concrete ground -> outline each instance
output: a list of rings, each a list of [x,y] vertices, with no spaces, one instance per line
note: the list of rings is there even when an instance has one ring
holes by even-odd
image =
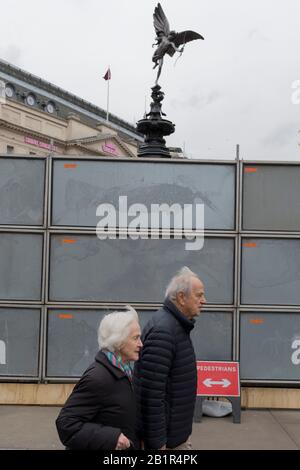
[[[194,425],[192,440],[194,449],[199,450],[231,449],[236,450],[242,449],[247,450],[300,450],[300,410],[295,411],[287,410],[244,410],[241,415],[241,424],[233,424],[231,416],[221,418],[203,417],[202,422]],[[56,432],[55,421],[60,409],[56,407],[34,406],[14,406],[0,405],[0,450],[7,449],[33,449],[56,450],[63,449]]]

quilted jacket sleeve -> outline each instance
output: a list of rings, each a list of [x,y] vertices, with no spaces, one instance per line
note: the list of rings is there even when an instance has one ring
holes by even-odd
[[[154,449],[158,449],[167,443],[167,420],[169,404],[167,398],[168,380],[175,352],[174,341],[174,337],[170,331],[163,331],[152,329],[145,339],[140,360],[139,376],[141,403],[141,413],[143,424],[143,437],[147,448]]]
[[[82,450],[94,450],[115,449],[121,430],[116,428],[91,422],[99,410],[102,395],[105,391],[103,386],[100,381],[98,383],[94,378],[84,375],[77,385],[62,409],[56,421],[56,425],[59,436],[63,444],[71,449]]]

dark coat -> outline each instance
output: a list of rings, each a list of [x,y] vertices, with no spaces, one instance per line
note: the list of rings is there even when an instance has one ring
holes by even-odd
[[[112,365],[108,360],[104,353],[100,351],[96,356],[95,360],[83,374],[61,411],[56,421],[57,430],[62,443],[70,449],[95,450],[114,450],[121,432],[134,444],[134,448],[138,448],[138,443],[135,432],[136,426],[136,404],[132,385],[126,374]]]
[[[186,318],[168,298],[162,307],[151,319],[143,330],[142,338],[143,346],[140,359],[135,365],[134,376],[134,384],[138,407],[138,433],[148,449],[158,449],[165,445],[169,448],[173,448],[185,442],[192,431],[193,416],[195,403],[197,378],[195,353],[190,337],[190,333],[194,326],[194,321]]]

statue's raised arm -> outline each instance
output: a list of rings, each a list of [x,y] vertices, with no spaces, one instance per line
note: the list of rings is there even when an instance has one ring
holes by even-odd
[[[156,33],[156,43],[153,45],[157,46],[152,59],[155,64],[153,68],[159,67],[155,84],[157,84],[161,73],[164,56],[166,53],[172,57],[176,52],[183,52],[186,43],[196,39],[205,39],[199,33],[189,30],[178,33],[174,31],[170,31],[170,28],[168,20],[162,8],[160,2],[155,8],[153,16],[154,22],[154,26]],[[182,45],[184,46],[180,49],[178,48]]]

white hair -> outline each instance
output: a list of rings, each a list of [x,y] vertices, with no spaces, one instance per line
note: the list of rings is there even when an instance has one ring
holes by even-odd
[[[180,269],[172,279],[167,287],[165,294],[165,297],[173,301],[176,300],[176,297],[179,292],[183,292],[185,294],[189,294],[191,287],[191,280],[194,278],[199,279],[199,277],[187,267],[185,266]]]
[[[100,350],[106,349],[112,352],[119,351],[121,347],[129,336],[130,329],[131,325],[135,320],[138,321],[138,315],[136,311],[130,306],[126,306],[127,310],[123,311],[116,311],[108,314],[104,317],[100,323],[98,330],[98,342]]]

